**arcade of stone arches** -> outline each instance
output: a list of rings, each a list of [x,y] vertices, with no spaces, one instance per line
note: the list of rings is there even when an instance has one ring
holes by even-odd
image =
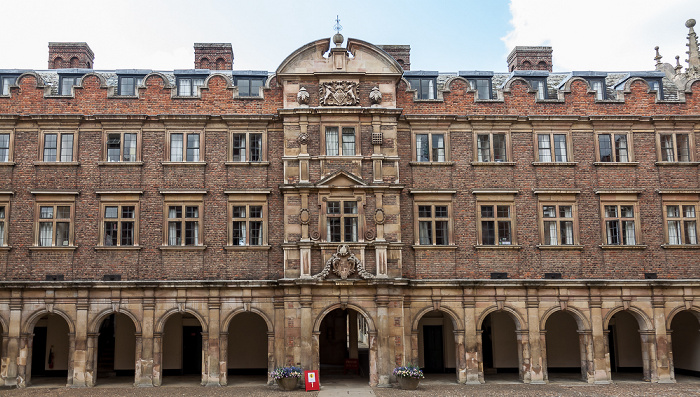
[[[241,376],[254,376],[269,384],[268,372],[277,366],[292,365],[321,370],[321,380],[349,372],[365,379],[372,385],[392,383],[392,367],[416,362],[427,374],[453,373],[459,383],[482,383],[505,377],[528,383],[545,383],[561,377],[591,383],[606,383],[619,377],[656,382],[675,382],[678,374],[700,376],[700,309],[688,299],[679,301],[558,299],[541,300],[513,299],[479,300],[457,299],[453,296],[406,296],[396,301],[378,296],[373,299],[329,303],[329,297],[311,301],[296,296],[280,300],[212,301],[179,300],[105,305],[104,301],[46,303],[38,301],[24,307],[7,305],[0,312],[2,331],[2,384],[23,387],[48,379],[74,387],[91,386],[117,377],[137,386],[157,386],[183,376],[203,385],[224,385],[234,383]]]

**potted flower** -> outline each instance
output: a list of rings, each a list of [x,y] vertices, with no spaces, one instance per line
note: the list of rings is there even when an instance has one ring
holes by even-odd
[[[299,367],[293,366],[277,367],[270,373],[270,377],[276,380],[277,383],[282,390],[289,391],[296,389],[298,384],[299,378],[301,378],[303,373],[302,369]]]
[[[418,367],[414,365],[409,363],[408,365],[396,367],[393,371],[393,375],[398,378],[399,386],[403,389],[409,390],[413,390],[417,389],[420,381],[424,376],[422,370]]]

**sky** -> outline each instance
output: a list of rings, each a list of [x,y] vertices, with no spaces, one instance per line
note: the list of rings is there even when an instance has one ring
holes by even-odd
[[[47,68],[48,41],[86,41],[95,54],[95,68],[99,70],[136,69],[172,70],[193,68],[193,42],[221,42],[233,44],[235,70],[275,70],[290,53],[307,43],[333,35],[336,16],[340,19],[343,35],[377,44],[407,44],[411,46],[411,69],[450,72],[473,70],[507,71],[506,57],[515,45],[547,45],[553,47],[554,71],[630,71],[654,69],[654,47],[658,45],[664,62],[675,64],[675,56],[680,55],[681,63],[685,65],[688,28],[684,24],[690,18],[700,19],[700,0],[461,0],[429,1],[407,0],[283,0],[197,0],[41,0],[0,0],[3,17],[0,26],[0,69],[21,68],[42,70]]]

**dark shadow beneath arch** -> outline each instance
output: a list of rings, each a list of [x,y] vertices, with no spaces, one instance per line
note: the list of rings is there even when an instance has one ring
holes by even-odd
[[[29,384],[45,386],[49,385],[66,386],[70,367],[70,340],[69,335],[70,329],[68,324],[64,318],[57,314],[47,314],[38,319],[33,329],[32,345]]]
[[[195,384],[201,384],[203,363],[202,325],[196,317],[187,313],[178,313],[170,316],[164,325],[161,350],[162,354],[163,384],[167,383],[175,378],[180,377],[182,381]]]
[[[344,377],[360,377],[364,379],[369,379],[369,324],[362,314],[355,310],[338,308],[328,313],[323,319],[319,328],[319,353],[320,375],[321,379]]]
[[[124,314],[114,313],[105,317],[100,326],[99,331],[97,350],[97,356],[95,366],[97,381],[98,384],[116,383],[124,383],[133,382],[135,374],[136,352],[136,328],[131,318]]]
[[[690,377],[700,377],[700,324],[698,320],[698,314],[688,310],[680,312],[674,316],[671,325],[672,332],[671,337],[673,361],[674,371],[677,381],[682,381]],[[697,379],[692,380],[697,381]]]
[[[627,311],[621,311],[614,314],[609,322],[608,329],[608,345],[610,360],[610,367],[613,380],[641,380],[644,376],[641,339],[639,331],[640,326],[636,318]]]
[[[548,318],[545,325],[546,333],[547,372],[549,381],[565,380],[563,381],[572,381],[587,380],[586,372],[582,368],[582,362],[586,359],[581,355],[586,351],[581,348],[581,340],[578,330],[578,325],[573,315],[565,311],[557,311]]]
[[[228,331],[227,368],[229,385],[245,381],[263,384],[267,383],[268,361],[268,329],[267,324],[261,316],[252,312],[245,312],[236,315],[230,320]]]
[[[517,335],[515,322],[510,315],[502,311],[497,311],[489,314],[484,320],[482,324],[481,342],[483,359],[483,369],[485,381],[494,380],[517,380],[519,377],[519,363],[521,359],[519,355]]]

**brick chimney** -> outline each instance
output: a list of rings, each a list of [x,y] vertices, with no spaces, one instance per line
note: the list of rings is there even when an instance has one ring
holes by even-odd
[[[231,43],[194,43],[195,60],[194,65],[195,69],[226,70],[232,70],[233,59],[234,59],[232,47]]]
[[[380,45],[378,46],[394,58],[402,67],[406,71],[410,71],[410,45]]]
[[[48,69],[75,68],[92,69],[94,64],[94,54],[86,42],[49,42],[49,50]]]
[[[508,66],[509,72],[524,70],[543,70],[551,72],[553,67],[552,58],[552,47],[546,46],[516,46],[508,56]]]

